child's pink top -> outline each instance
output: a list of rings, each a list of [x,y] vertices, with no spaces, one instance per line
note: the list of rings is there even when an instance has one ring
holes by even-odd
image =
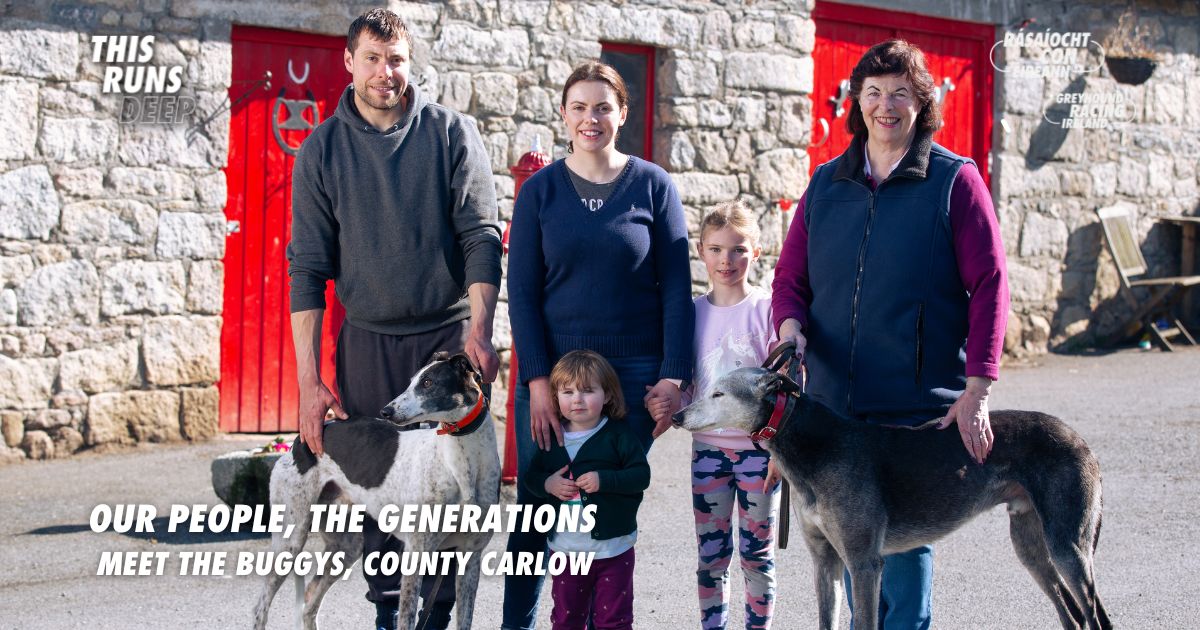
[[[718,378],[740,367],[760,367],[769,352],[770,345],[776,338],[772,325],[770,292],[754,286],[747,297],[737,305],[721,307],[712,305],[706,294],[694,299],[696,318],[694,347],[696,360],[694,371],[693,400],[707,396]],[[708,445],[724,448],[743,450],[755,448],[746,431],[726,428],[694,433],[693,439]]]

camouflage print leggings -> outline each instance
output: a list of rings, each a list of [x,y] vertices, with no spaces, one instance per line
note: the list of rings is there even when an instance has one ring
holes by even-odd
[[[725,629],[728,621],[728,569],[733,553],[732,511],[735,498],[738,506],[739,551],[746,589],[746,630],[770,628],[775,592],[773,545],[779,500],[778,483],[768,495],[761,492],[770,456],[764,451],[727,449],[693,442],[692,488],[699,557],[697,576],[702,629]]]

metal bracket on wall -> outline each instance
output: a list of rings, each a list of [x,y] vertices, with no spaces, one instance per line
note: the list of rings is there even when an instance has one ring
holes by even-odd
[[[834,106],[834,119],[840,118],[846,111],[844,105],[845,101],[849,98],[851,85],[849,79],[844,79],[838,85],[838,89],[837,96],[828,99]]]
[[[186,136],[189,142],[201,130],[223,113],[232,109],[242,102],[258,89],[261,88],[265,91],[271,88],[272,73],[269,71],[265,71],[262,77],[256,81],[240,96],[231,102],[227,94],[225,101],[213,112],[200,121],[187,129]]]

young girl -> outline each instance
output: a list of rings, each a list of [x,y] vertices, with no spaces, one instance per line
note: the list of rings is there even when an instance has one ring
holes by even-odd
[[[773,558],[774,527],[778,509],[777,474],[768,473],[769,453],[756,448],[745,431],[718,429],[693,434],[692,477],[693,504],[699,551],[698,588],[703,629],[726,628],[728,620],[728,567],[733,553],[732,510],[737,501],[741,564],[746,581],[746,629],[761,629],[770,627],[775,589]],[[694,299],[696,313],[694,386],[690,392],[699,397],[707,396],[716,380],[727,372],[746,366],[760,366],[774,340],[771,318],[771,294],[748,283],[747,274],[750,265],[760,254],[758,225],[748,209],[738,201],[719,205],[702,220],[698,253],[707,270],[711,292]],[[652,403],[657,418],[661,404]]]
[[[552,596],[554,607],[551,615],[554,630],[582,630],[588,627],[590,617],[596,630],[633,628],[633,599],[634,545],[637,535],[636,513],[650,479],[650,469],[640,442],[621,422],[626,413],[619,380],[611,365],[601,355],[584,349],[567,353],[552,369],[549,379],[555,405],[562,424],[563,446],[552,442],[550,451],[537,450],[523,481],[528,491],[553,503],[596,505],[595,525],[591,532],[555,532],[548,545],[555,552],[594,552],[594,561],[587,575],[564,574],[553,577]]]

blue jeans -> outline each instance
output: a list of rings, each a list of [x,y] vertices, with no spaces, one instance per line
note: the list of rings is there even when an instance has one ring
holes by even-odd
[[[642,402],[646,385],[654,385],[658,380],[661,358],[656,356],[608,358],[619,378],[626,405],[627,416],[623,421],[630,427],[647,453],[651,446],[654,423]],[[545,576],[511,575],[505,577],[502,629],[507,630],[534,630],[536,623],[540,595]],[[521,480],[532,460],[537,446],[532,437],[530,426],[530,394],[527,386],[519,383],[515,394],[514,417],[508,420],[513,423],[516,437],[518,470],[517,503],[537,506],[544,502],[525,490]],[[544,553],[548,551],[546,534],[535,531],[526,532],[515,531],[509,534],[506,552]]]

